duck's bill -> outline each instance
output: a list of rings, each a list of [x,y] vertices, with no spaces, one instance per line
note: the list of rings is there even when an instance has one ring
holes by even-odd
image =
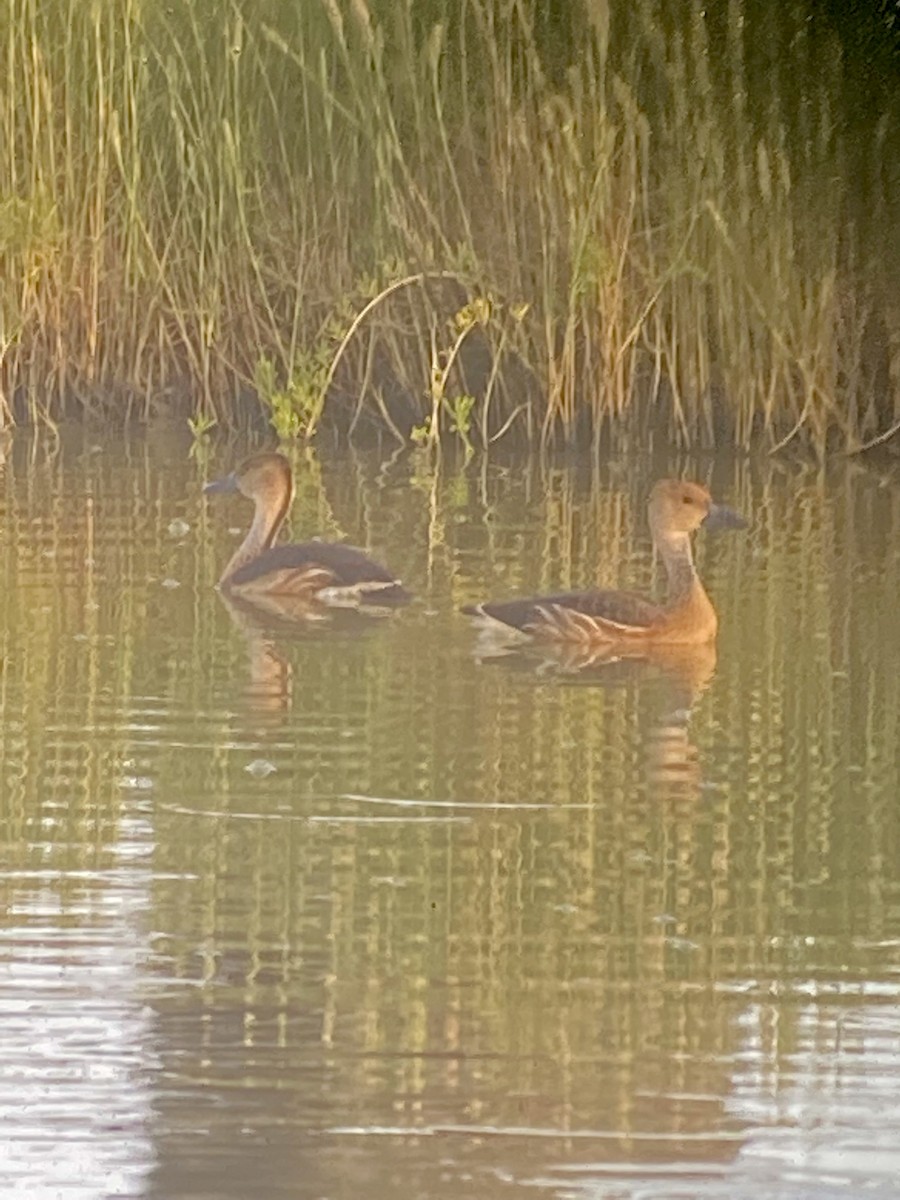
[[[203,490],[204,494],[221,493],[230,493],[238,490],[238,483],[236,474],[233,472],[228,475],[220,479],[212,481],[205,485]]]
[[[743,529],[748,527],[748,521],[735,510],[725,505],[719,504],[712,504],[704,521],[704,527],[709,530]]]

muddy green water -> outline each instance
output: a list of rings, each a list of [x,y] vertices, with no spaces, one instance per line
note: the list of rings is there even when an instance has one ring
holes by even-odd
[[[249,513],[240,498],[202,498],[201,485],[248,449],[217,445],[198,460],[180,435],[162,430],[127,443],[81,434],[54,445],[20,435],[5,453],[0,497],[0,1193],[38,1197],[191,1200],[559,1197],[573,1200],[900,1195],[900,475],[844,463],[824,470],[785,462],[678,461],[661,455],[595,465],[501,462],[431,470],[416,457],[301,455],[292,534],[344,536],[379,553],[418,594],[415,605],[385,620],[271,627],[228,609],[212,585]],[[750,531],[698,537],[700,567],[722,616],[717,657],[646,665],[484,658],[458,604],[483,596],[595,581],[658,588],[643,506],[652,479],[676,471],[704,480],[751,519]]]

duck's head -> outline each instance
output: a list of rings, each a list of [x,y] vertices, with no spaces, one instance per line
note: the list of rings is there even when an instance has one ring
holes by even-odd
[[[703,486],[694,482],[666,479],[655,483],[649,498],[649,512],[651,527],[661,534],[691,534],[703,523],[708,528],[745,528],[748,522],[735,511],[724,505],[714,503],[708,490]]]
[[[276,452],[263,452],[251,456],[227,476],[209,483],[204,488],[204,493],[222,493],[239,492],[255,502],[270,503],[281,502],[286,495],[290,495],[292,490],[292,471],[286,456]]]

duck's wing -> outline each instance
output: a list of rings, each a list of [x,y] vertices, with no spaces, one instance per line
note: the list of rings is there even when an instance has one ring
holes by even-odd
[[[517,600],[484,603],[465,607],[462,611],[468,615],[500,624],[529,635],[578,640],[611,640],[631,636],[639,636],[656,622],[662,614],[660,606],[636,594],[627,591],[591,591],[569,592]]]
[[[403,603],[411,597],[392,573],[361,550],[351,545],[313,540],[309,542],[284,544],[272,547],[238,569],[228,581],[229,588],[244,593],[263,592],[310,596],[333,603],[355,603],[371,601],[377,603]]]

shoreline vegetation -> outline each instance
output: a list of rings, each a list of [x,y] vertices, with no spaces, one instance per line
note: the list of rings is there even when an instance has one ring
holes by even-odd
[[[619,444],[654,432],[680,445],[853,452],[889,441],[900,426],[900,146],[896,31],[887,23],[849,31],[834,25],[826,3],[752,0],[541,3],[537,0],[232,0],[10,0],[0,18],[0,425],[95,414],[134,419],[182,405],[198,438],[214,426],[238,427],[265,415],[281,438],[311,437],[322,423],[435,447],[448,438],[471,447],[510,438],[533,444]]]

